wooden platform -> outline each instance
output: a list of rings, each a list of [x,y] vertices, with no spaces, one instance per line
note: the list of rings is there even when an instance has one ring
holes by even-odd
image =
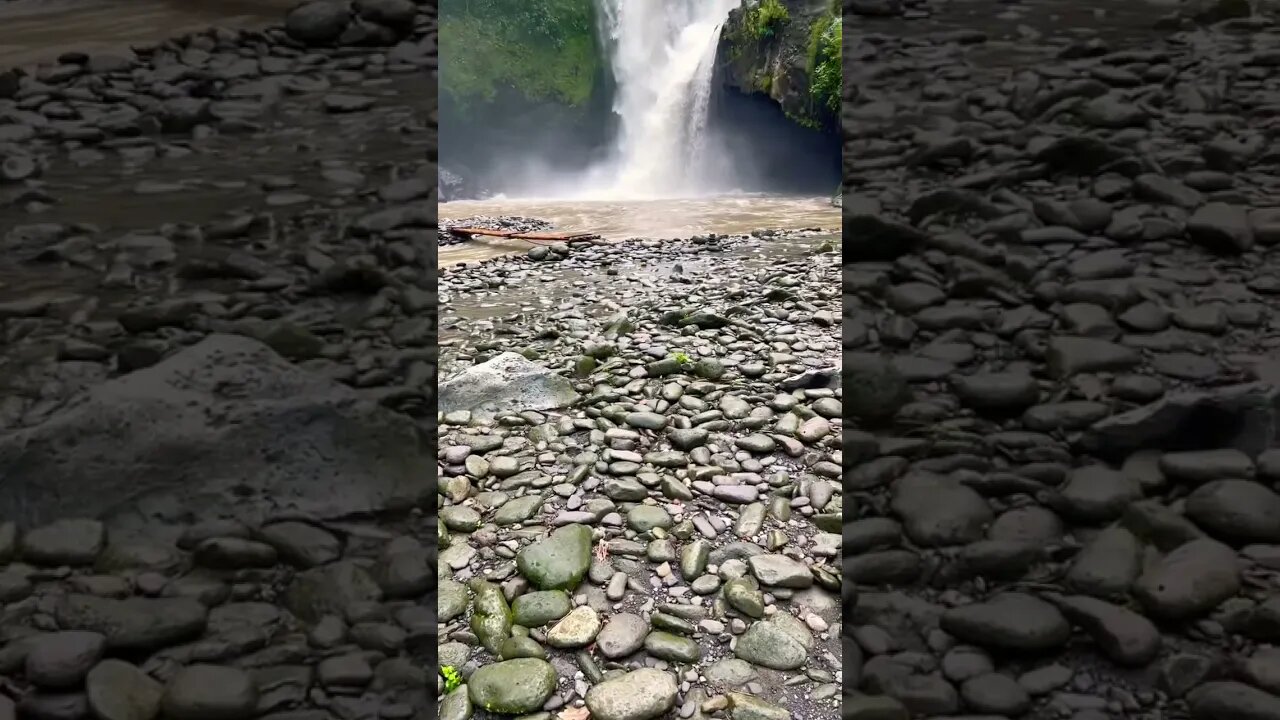
[[[452,235],[469,238],[476,236],[482,236],[509,239],[525,240],[538,243],[551,242],[565,242],[582,239],[589,239],[598,237],[597,233],[583,232],[570,232],[566,233],[554,232],[525,232],[479,228],[462,228],[456,227],[449,230]]]

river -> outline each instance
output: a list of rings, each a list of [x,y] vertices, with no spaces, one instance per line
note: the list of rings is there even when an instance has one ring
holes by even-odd
[[[444,203],[439,206],[440,218],[445,221],[477,216],[512,215],[537,218],[553,223],[558,231],[570,232],[579,231],[597,233],[608,241],[639,237],[668,238],[710,233],[725,234],[746,234],[759,229],[795,230],[804,229],[833,229],[839,226],[839,209],[827,198],[762,195],[721,195],[707,197],[646,200],[552,200],[498,199]],[[439,249],[439,266],[477,261],[530,248],[525,242],[488,238]]]
[[[140,0],[123,4],[101,0],[15,0],[0,4],[0,66],[5,68],[52,60],[64,52],[111,52],[136,44],[156,42],[213,26],[234,29],[261,27],[279,20],[283,12],[294,4],[291,0]]]

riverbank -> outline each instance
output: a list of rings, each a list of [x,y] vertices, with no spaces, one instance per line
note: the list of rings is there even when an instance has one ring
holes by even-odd
[[[0,643],[0,716],[54,717],[191,715],[248,718],[315,712],[345,716],[424,717],[435,640],[426,475],[435,379],[433,252],[436,34],[434,5],[387,1],[358,14],[332,4],[262,29],[201,31],[137,48],[63,55],[56,62],[0,74],[0,144],[5,180],[0,186],[0,388],[0,596],[5,620]]]
[[[1275,132],[1279,30],[1271,17],[1206,28],[1155,30],[1155,14],[1100,2],[995,9],[991,4],[903,3],[918,20],[866,20],[846,38],[858,92],[845,107],[845,407],[853,424],[844,434],[851,513],[844,527],[845,581],[858,587],[858,602],[845,610],[860,634],[847,653],[845,716],[877,712],[886,717],[1187,717],[1199,720],[1280,714],[1272,624],[1279,581],[1273,560],[1279,540],[1273,361],[1280,160],[1267,140]]]
[[[756,193],[740,193],[645,200],[596,198],[562,199],[495,198],[490,200],[442,203],[439,207],[443,227],[470,218],[497,218],[514,215],[523,218],[538,218],[543,224],[538,227],[567,233],[580,232],[592,233],[610,242],[639,238],[685,237],[710,232],[729,235],[748,234],[762,228],[771,228],[778,232],[838,227],[839,211],[828,198]],[[440,267],[528,251],[528,243],[485,239],[442,248],[438,261]]]
[[[839,716],[840,658],[840,511],[839,265],[832,235],[765,235],[759,238],[706,235],[685,240],[588,243],[441,269],[441,493],[440,662],[471,678],[471,693],[449,693],[441,707],[441,718],[492,717],[483,706],[519,713],[587,706],[595,715],[704,718],[725,710],[816,720]],[[525,402],[507,401],[522,389]]]

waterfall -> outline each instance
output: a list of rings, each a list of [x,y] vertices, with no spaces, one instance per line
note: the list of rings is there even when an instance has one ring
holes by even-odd
[[[615,113],[619,116],[619,128],[608,162],[588,175],[593,186],[591,194],[620,198],[672,197],[699,193],[708,189],[706,146],[707,124],[717,46],[722,28],[730,11],[741,4],[742,0],[599,0],[603,35],[616,83]]]

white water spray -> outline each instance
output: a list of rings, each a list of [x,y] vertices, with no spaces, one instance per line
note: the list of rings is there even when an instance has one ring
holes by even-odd
[[[599,0],[604,34],[617,87],[614,109],[621,121],[609,160],[586,175],[587,187],[579,189],[585,195],[614,198],[656,198],[695,195],[710,191],[714,172],[707,145],[707,125],[716,51],[724,23],[730,11],[741,4],[742,0]]]

